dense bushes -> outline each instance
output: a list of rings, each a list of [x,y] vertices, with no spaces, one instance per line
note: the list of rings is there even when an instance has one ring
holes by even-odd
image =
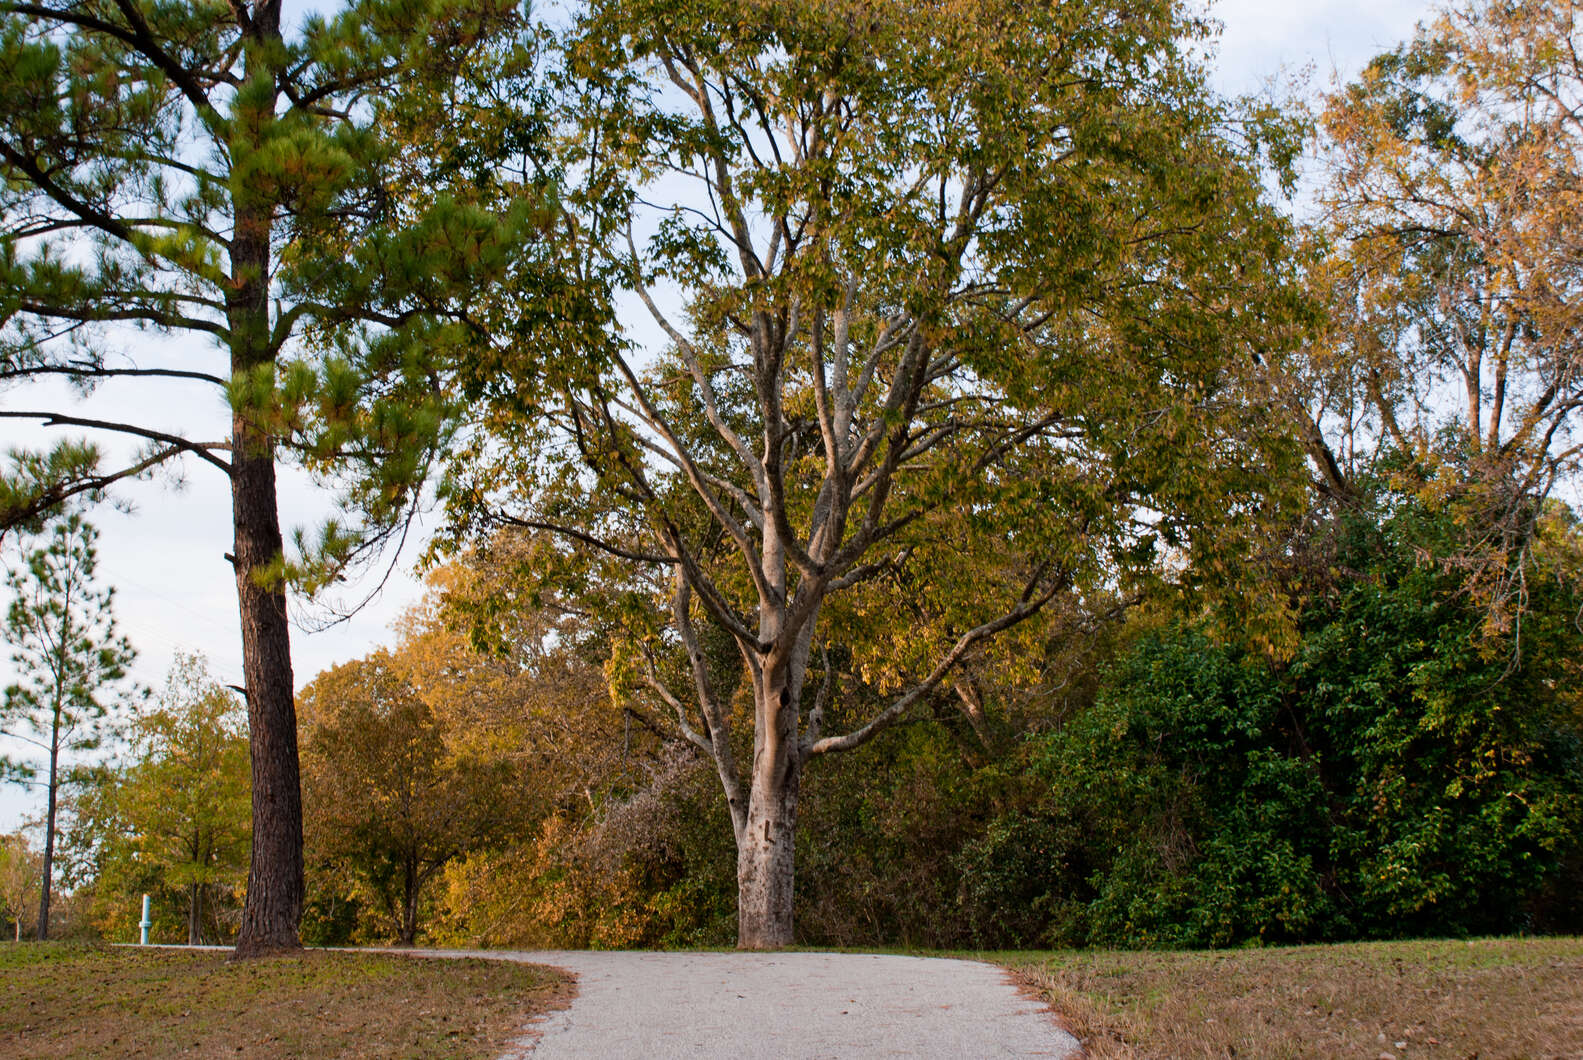
[[[1577,698],[1568,674],[1579,602],[1554,584],[1535,584],[1519,632],[1491,631],[1483,603],[1461,592],[1457,577],[1415,560],[1409,526],[1387,521],[1384,532],[1356,532],[1337,557],[1341,566],[1363,562],[1328,599],[1303,611],[1295,652],[1283,663],[1185,625],[1151,633],[1115,664],[1094,706],[1058,732],[1030,742],[1027,765],[1045,787],[1033,811],[996,821],[966,849],[965,893],[1015,896],[1016,921],[990,908],[987,933],[999,944],[1186,945],[1497,932],[1575,926],[1580,910],[1574,876],[1583,798]]]

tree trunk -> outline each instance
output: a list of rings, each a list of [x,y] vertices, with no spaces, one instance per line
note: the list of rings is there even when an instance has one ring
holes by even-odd
[[[60,740],[61,707],[58,698],[53,713],[47,793],[46,823],[42,867],[40,904],[36,936],[39,941],[46,941],[49,936],[52,873],[57,811],[59,746]]]
[[[398,933],[398,945],[409,948],[415,944],[417,913],[417,901],[419,885],[417,859],[415,854],[409,853],[403,864],[401,918]]]
[[[746,822],[737,837],[739,949],[754,950],[780,949],[793,944],[794,859],[796,815],[800,783],[801,761],[795,738],[796,707],[784,682],[784,672],[771,667],[756,683],[757,712],[762,722],[756,727],[756,749]]]
[[[189,946],[195,946],[202,945],[203,941],[201,920],[202,902],[202,886],[196,882],[189,885],[189,914],[188,919],[187,942]]]
[[[419,883],[417,866],[415,858],[409,858],[404,866],[402,916],[399,932],[398,945],[405,947],[411,947],[415,945]]]
[[[754,790],[751,797],[747,825],[737,842],[739,895],[738,902],[739,932],[738,949],[767,950],[785,948],[793,943],[794,842],[797,792],[795,779],[791,785],[777,793]]]
[[[283,553],[276,498],[274,465],[268,444],[248,427],[241,412],[236,415],[233,490],[236,578],[241,618],[244,675],[249,718],[253,831],[249,874],[236,956],[243,958],[300,947],[298,932],[303,902],[302,817],[296,723],[285,596],[276,579],[262,586],[258,575],[273,566]]]
[[[273,437],[252,418],[254,411],[240,405],[234,409],[232,431],[233,559],[240,610],[244,680],[249,718],[253,827],[249,875],[235,958],[245,958],[301,947],[298,932],[304,898],[300,780],[293,684],[285,594],[277,566],[283,555],[276,487]],[[272,255],[271,236],[276,208],[265,191],[248,185],[232,189],[235,230],[230,249],[233,286],[227,304],[232,376],[249,376],[275,361],[269,306]],[[275,85],[280,35],[281,0],[257,0],[247,33],[245,67],[249,81]],[[268,103],[241,111],[233,118],[233,161],[259,151],[269,139],[275,111],[273,94]]]

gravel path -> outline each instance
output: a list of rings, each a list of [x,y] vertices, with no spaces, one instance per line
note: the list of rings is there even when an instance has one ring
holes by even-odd
[[[806,953],[489,952],[477,956],[506,957],[564,968],[578,976],[578,995],[568,1010],[551,1014],[538,1025],[538,1043],[528,1040],[512,1055],[540,1060],[657,1060],[667,1057],[799,1060],[892,1057],[961,1058],[1082,1056],[1077,1041],[1057,1027],[1046,1008],[1021,996],[1002,969],[972,961],[878,955]]]

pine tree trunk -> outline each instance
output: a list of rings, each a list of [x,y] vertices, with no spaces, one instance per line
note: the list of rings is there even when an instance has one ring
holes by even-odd
[[[60,737],[61,710],[58,700],[53,713],[47,794],[47,801],[39,915],[36,936],[39,941],[47,940],[49,935],[53,857],[56,830],[58,783],[58,764]]]
[[[274,440],[246,407],[233,409],[232,441],[233,557],[240,611],[244,679],[248,702],[252,789],[253,831],[249,875],[235,957],[244,958],[301,947],[298,932],[304,899],[301,798],[294,696],[285,595],[276,567],[283,555],[274,464]],[[232,190],[235,227],[230,249],[233,284],[227,307],[232,374],[249,376],[275,360],[268,305],[275,206],[249,185]],[[281,0],[257,0],[252,6],[245,63],[248,79],[273,85],[280,37]],[[235,116],[233,156],[243,157],[268,142],[274,112],[273,101]]]
[[[277,586],[260,586],[259,575],[282,556],[272,454],[239,413],[236,419],[233,488],[236,575],[241,617],[243,664],[249,717],[253,831],[249,874],[236,957],[247,957],[296,948],[303,901],[302,818],[297,737],[289,641],[284,592]],[[262,445],[266,455],[253,454]]]

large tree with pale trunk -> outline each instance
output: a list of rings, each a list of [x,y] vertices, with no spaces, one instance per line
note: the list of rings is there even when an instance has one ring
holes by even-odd
[[[1095,619],[1196,559],[1210,572],[1257,521],[1285,450],[1257,441],[1262,398],[1239,374],[1292,318],[1279,276],[1283,230],[1260,204],[1257,128],[1211,97],[1188,53],[1207,28],[1169,0],[1067,3],[724,0],[695,4],[597,1],[579,16],[566,41],[567,143],[564,232],[589,304],[616,307],[604,329],[518,329],[472,359],[469,384],[488,414],[453,468],[448,494],[476,517],[532,528],[542,542],[530,562],[560,601],[621,622],[628,633],[611,666],[619,687],[664,709],[680,737],[715,764],[738,847],[739,945],[765,949],[793,942],[794,838],[802,773],[818,756],[858,748],[934,694],[1002,635],[1061,602],[1063,614]],[[1197,533],[1211,516],[1229,533]]]

